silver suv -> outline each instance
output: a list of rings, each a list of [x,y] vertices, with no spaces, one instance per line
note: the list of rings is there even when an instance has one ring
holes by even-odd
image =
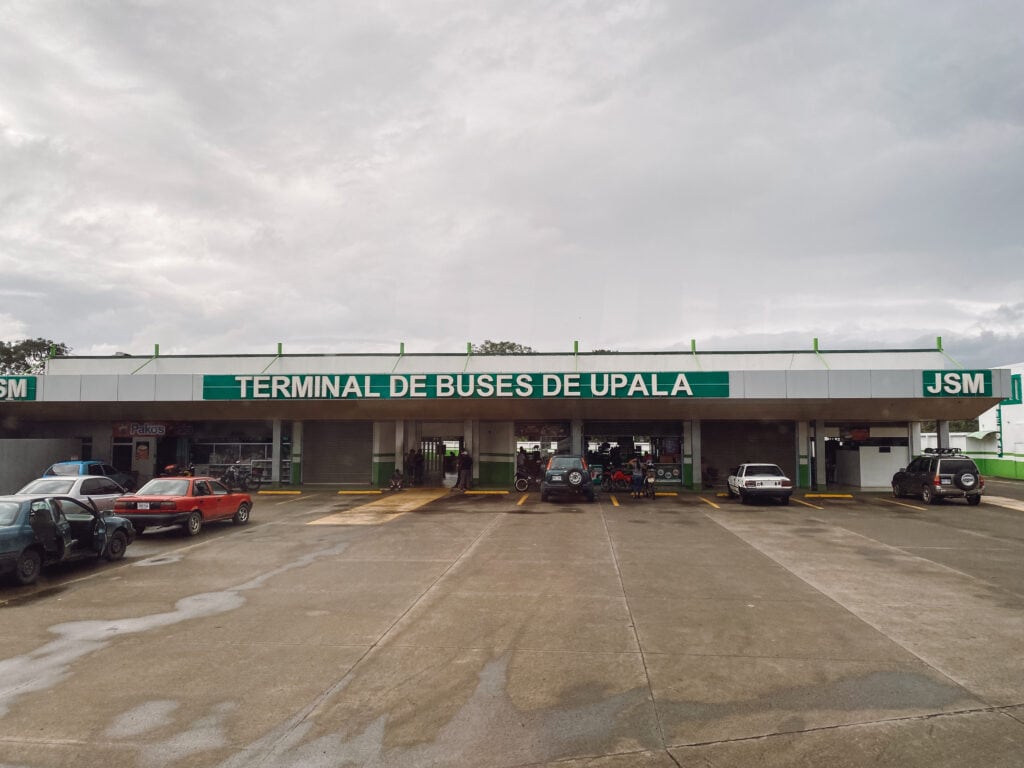
[[[892,490],[894,497],[910,496],[919,497],[927,504],[937,503],[946,498],[964,498],[969,505],[976,505],[980,503],[984,487],[984,480],[973,459],[954,449],[927,449],[925,455],[917,457],[904,469],[900,469],[892,478]]]

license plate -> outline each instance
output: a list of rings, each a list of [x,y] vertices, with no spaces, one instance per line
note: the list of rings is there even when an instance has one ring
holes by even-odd
[[[942,478],[941,480],[941,484],[944,485],[950,485],[951,483],[951,479],[947,478]]]
[[[138,509],[142,510],[146,510],[150,509],[150,503],[148,502],[139,502],[137,506]]]
[[[561,474],[557,474],[551,476],[551,480],[554,481],[560,481],[563,479]]]

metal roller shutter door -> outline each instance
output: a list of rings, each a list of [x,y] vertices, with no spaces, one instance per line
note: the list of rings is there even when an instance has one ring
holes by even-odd
[[[372,478],[372,452],[373,422],[309,422],[304,425],[303,452],[303,483],[312,483],[356,485],[370,485]]]

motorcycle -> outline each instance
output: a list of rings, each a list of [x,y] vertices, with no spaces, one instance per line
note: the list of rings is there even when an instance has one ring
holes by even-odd
[[[531,486],[540,485],[538,480],[534,475],[522,470],[516,472],[514,483],[514,489],[519,492],[527,492]]]
[[[254,471],[251,467],[247,468],[239,462],[228,466],[228,467],[218,480],[231,490],[245,492],[259,489],[262,480],[260,471]]]
[[[646,472],[643,485],[643,494],[644,496],[653,500],[656,496],[655,482],[656,482],[655,470],[651,467],[649,467]]]
[[[631,489],[632,482],[631,475],[624,472],[619,468],[615,468],[611,472],[602,474],[602,489],[605,493],[616,491],[625,492]]]

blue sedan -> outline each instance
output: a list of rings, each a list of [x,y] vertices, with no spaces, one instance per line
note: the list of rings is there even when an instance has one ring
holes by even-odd
[[[29,585],[37,581],[44,566],[73,560],[105,558],[112,561],[123,558],[127,548],[135,538],[135,531],[128,520],[99,510],[88,501],[65,496],[2,496],[0,500],[0,575],[9,575],[16,584]]]

